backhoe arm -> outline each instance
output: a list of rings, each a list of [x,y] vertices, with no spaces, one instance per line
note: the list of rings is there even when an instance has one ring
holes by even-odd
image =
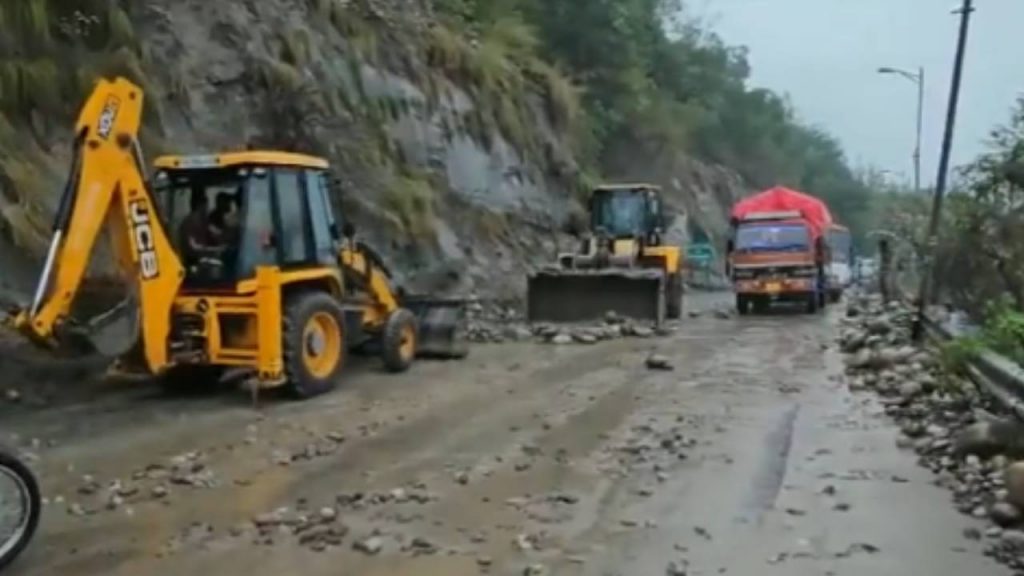
[[[340,256],[343,271],[348,280],[354,279],[361,283],[370,301],[370,305],[364,314],[364,324],[373,325],[380,325],[389,315],[400,307],[398,297],[393,288],[387,269],[373,251],[363,244],[348,239],[342,247]]]
[[[58,345],[99,235],[109,224],[115,255],[127,282],[135,287],[139,305],[142,342],[148,366],[155,371],[166,365],[171,309],[183,277],[183,268],[158,217],[152,196],[144,184],[142,159],[137,140],[143,106],[143,91],[128,80],[99,81],[81,111],[75,130],[72,164],[53,225],[53,234],[41,276],[30,309],[19,311],[14,320],[15,326],[34,341],[47,346]]]

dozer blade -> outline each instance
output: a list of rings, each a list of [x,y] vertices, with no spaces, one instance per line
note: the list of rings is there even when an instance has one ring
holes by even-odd
[[[403,298],[402,305],[416,315],[419,327],[417,353],[418,357],[437,359],[460,359],[468,356],[467,322],[465,301],[456,299],[444,299],[419,296]]]
[[[624,317],[654,322],[659,325],[665,320],[665,279],[660,270],[633,270],[617,269],[613,270],[585,271],[575,270],[542,271],[529,277],[527,289],[527,317],[530,322],[553,322],[564,323],[597,320],[612,312]]]

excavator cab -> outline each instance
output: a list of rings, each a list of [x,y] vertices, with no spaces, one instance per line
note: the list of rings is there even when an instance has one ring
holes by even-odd
[[[405,371],[417,356],[461,357],[465,355],[462,301],[408,297],[397,287],[380,257],[350,234],[341,238],[328,191],[328,164],[324,159],[279,151],[247,151],[195,156],[170,156],[156,159],[154,176],[147,181],[138,137],[143,103],[143,91],[128,80],[100,81],[81,111],[75,131],[71,169],[54,222],[50,246],[32,304],[13,312],[13,326],[44,347],[61,347],[72,333],[95,337],[97,322],[80,323],[70,316],[95,245],[104,229],[109,228],[113,252],[131,296],[125,305],[138,319],[125,333],[132,346],[119,358],[122,369],[155,375],[167,382],[208,383],[230,369],[249,374],[259,388],[286,386],[298,397],[314,397],[337,384],[350,348],[373,342],[389,371]]]
[[[527,308],[530,321],[570,322],[590,320],[602,317],[609,312],[659,324],[666,319],[680,318],[682,307],[681,247],[665,245],[663,238],[667,220],[660,189],[656,186],[645,184],[602,185],[593,191],[589,199],[590,229],[580,240],[577,252],[559,254],[557,267],[545,269],[529,276],[527,288]]]
[[[591,229],[598,235],[602,235],[609,239],[635,239],[651,245],[659,245],[664,225],[664,217],[660,194],[656,188],[645,186],[635,187],[606,187],[595,190],[590,199]]]
[[[327,190],[327,164],[320,159],[301,155],[268,152],[259,154],[241,153],[202,157],[170,157],[157,159],[152,184],[160,215],[173,235],[172,242],[185,267],[184,291],[215,287],[226,287],[247,279],[254,279],[258,266],[276,266],[284,270],[317,266],[336,266],[340,241]]]

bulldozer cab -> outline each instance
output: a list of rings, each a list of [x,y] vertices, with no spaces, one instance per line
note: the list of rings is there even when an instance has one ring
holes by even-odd
[[[337,265],[338,227],[329,201],[325,161],[308,156],[275,152],[244,152],[211,156],[165,157],[157,160],[152,186],[161,217],[187,270],[183,288],[231,287],[240,281],[254,278],[258,266],[275,266],[283,270]]]
[[[663,227],[664,217],[660,191],[657,187],[648,185],[616,185],[597,188],[593,193],[590,200],[591,228],[594,233],[601,234],[613,239],[646,238],[654,234]]]

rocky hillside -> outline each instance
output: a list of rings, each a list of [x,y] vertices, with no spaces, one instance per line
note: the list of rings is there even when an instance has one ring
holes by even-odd
[[[467,34],[441,23],[430,1],[374,0],[149,0],[131,3],[104,0],[8,0],[0,12],[0,110],[0,255],[4,282],[24,288],[30,260],[39,260],[67,160],[67,142],[76,104],[97,75],[125,74],[146,88],[147,104],[143,142],[148,157],[165,152],[187,153],[267,145],[328,156],[343,187],[337,206],[368,240],[388,256],[407,282],[422,288],[484,292],[513,297],[521,288],[522,272],[554,255],[560,227],[588,184],[572,138],[580,115],[578,90],[552,66],[515,60],[516,28],[493,29],[486,35]],[[622,158],[600,169],[608,179],[654,180],[663,185],[681,216],[681,235],[696,226],[715,236],[724,230],[727,206],[748,190],[741,177],[730,171],[676,153]]]

